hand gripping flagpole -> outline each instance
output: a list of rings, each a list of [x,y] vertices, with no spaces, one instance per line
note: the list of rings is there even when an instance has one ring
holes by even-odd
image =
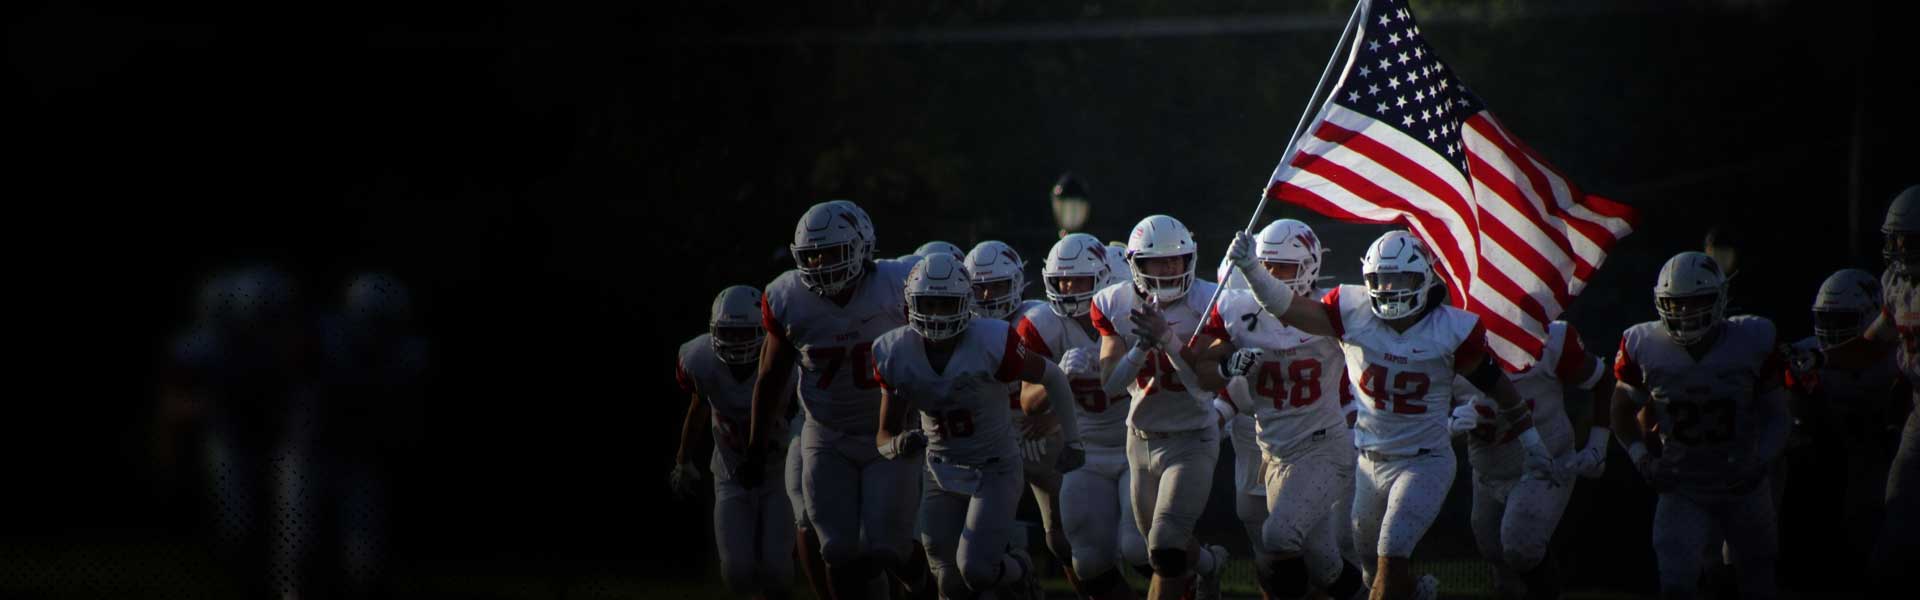
[[[1282,156],[1283,165],[1291,161],[1302,132],[1317,109],[1322,92],[1334,66],[1342,56],[1350,52],[1348,45],[1349,35],[1356,29],[1356,24],[1363,14],[1369,0],[1359,0],[1350,16],[1310,98],[1299,119]],[[1204,311],[1188,341],[1189,346],[1197,339],[1210,313],[1227,287],[1224,279],[1215,289],[1208,303],[1208,309]],[[1256,208],[1245,230],[1249,235],[1254,232],[1268,199],[1267,186],[1263,186]]]

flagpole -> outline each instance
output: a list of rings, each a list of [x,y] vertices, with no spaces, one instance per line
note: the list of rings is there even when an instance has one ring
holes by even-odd
[[[1299,119],[1282,156],[1283,165],[1290,161],[1296,149],[1303,130],[1317,110],[1320,96],[1335,64],[1339,62],[1339,58],[1350,51],[1348,40],[1369,0],[1359,0],[1344,27],[1335,49],[1324,68],[1317,84]],[[1206,315],[1211,312],[1226,288],[1226,281],[1221,281],[1214,291],[1208,303],[1208,309],[1202,313],[1194,331],[1189,337],[1188,344],[1198,337],[1207,319]],[[1248,234],[1253,233],[1268,200],[1267,187],[1263,186],[1256,208],[1245,229]]]

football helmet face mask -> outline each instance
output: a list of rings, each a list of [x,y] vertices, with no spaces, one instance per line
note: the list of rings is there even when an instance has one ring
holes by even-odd
[[[965,266],[971,277],[974,296],[973,313],[983,318],[1004,319],[1011,315],[1018,306],[1026,284],[1024,277],[1025,263],[1009,245],[999,241],[990,240],[982,242],[966,255]]]
[[[713,349],[720,360],[728,364],[738,365],[756,363],[765,335],[761,322],[761,292],[753,287],[742,285],[735,285],[723,289],[716,297],[711,308],[709,332]]]
[[[1113,276],[1108,260],[1109,249],[1090,234],[1076,233],[1064,237],[1054,244],[1042,266],[1043,287],[1051,308],[1058,316],[1074,318],[1086,315],[1091,311],[1093,295],[1110,283]]]
[[[1659,273],[1655,289],[1656,310],[1660,317],[1661,327],[1672,340],[1683,345],[1689,345],[1700,341],[1712,333],[1725,318],[1727,299],[1725,291],[1725,277],[1719,266],[1708,254],[1690,251],[1681,253],[1668,260]]]
[[[1137,224],[1129,237],[1126,254],[1133,282],[1139,292],[1161,304],[1170,304],[1184,298],[1192,287],[1195,275],[1197,247],[1188,229],[1176,219],[1165,215],[1151,215]]]
[[[1823,282],[1812,306],[1814,335],[1822,349],[1828,349],[1860,335],[1881,309],[1881,290],[1879,281],[1866,271],[1855,269],[1844,269],[1833,274]]]
[[[1425,245],[1415,236],[1405,230],[1395,230],[1384,235],[1371,244],[1362,260],[1362,271],[1369,297],[1371,312],[1381,319],[1391,320],[1420,314],[1426,308],[1429,292],[1437,283],[1430,256]]]
[[[861,233],[862,226],[859,217],[844,206],[850,202],[837,201],[813,205],[801,218],[796,228],[790,250],[795,260],[801,282],[810,290],[823,296],[831,296],[844,290],[861,276],[870,257],[866,254],[870,245]]]
[[[1882,255],[1889,269],[1900,275],[1910,276],[1920,271],[1920,185],[1909,187],[1897,195],[1889,209],[1881,230],[1884,236]]]
[[[928,340],[939,341],[956,337],[965,331],[972,317],[972,289],[971,278],[963,263],[947,254],[935,253],[915,264],[908,276],[904,290],[907,308],[909,327]]]

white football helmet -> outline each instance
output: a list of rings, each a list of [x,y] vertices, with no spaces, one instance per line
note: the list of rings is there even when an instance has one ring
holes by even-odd
[[[866,247],[865,255],[870,259],[876,257],[875,248],[877,239],[872,221],[866,211],[850,200],[843,199],[829,200],[829,204],[843,207],[854,215],[858,224],[858,231],[865,241]]]
[[[1279,219],[1264,227],[1256,237],[1256,259],[1263,263],[1276,263],[1296,265],[1295,277],[1280,279],[1298,295],[1310,295],[1319,277],[1323,255],[1328,250],[1322,246],[1315,233],[1306,223],[1292,219]]]
[[[1884,236],[1883,257],[1896,274],[1912,274],[1920,264],[1920,238],[1914,237],[1920,234],[1920,184],[1907,188],[1897,195],[1888,210],[1881,230]]]
[[[1868,272],[1858,269],[1844,269],[1834,273],[1823,282],[1813,303],[1813,330],[1819,345],[1825,350],[1860,335],[1881,310],[1881,287],[1879,281]]]
[[[796,228],[790,250],[796,262],[801,282],[813,292],[826,296],[839,293],[861,276],[869,259],[870,244],[861,232],[862,226],[860,218],[845,206],[851,202],[836,201],[816,204],[803,214]]]
[[[1153,298],[1161,304],[1169,304],[1184,298],[1192,287],[1196,269],[1197,247],[1188,229],[1178,220],[1166,215],[1152,215],[1139,222],[1129,237],[1126,253],[1134,284],[1140,292]],[[1168,260],[1177,261],[1176,274],[1160,275],[1150,274],[1145,266]]]
[[[954,337],[964,332],[972,318],[972,284],[967,270],[962,262],[948,254],[936,253],[926,257],[914,266],[906,280],[904,291],[907,307],[909,327],[927,339],[939,341]]]
[[[1026,284],[1024,277],[1025,263],[1009,245],[996,240],[980,242],[965,258],[965,267],[970,274],[975,291],[974,314],[983,318],[1005,319],[1017,308]]]
[[[1089,314],[1093,295],[1111,283],[1113,275],[1108,262],[1109,249],[1091,234],[1075,233],[1063,237],[1052,246],[1043,264],[1042,277],[1046,296],[1053,311],[1059,316],[1073,318]],[[1073,286],[1072,291],[1062,291],[1066,286]]]
[[[936,252],[949,254],[964,262],[966,256],[966,252],[956,245],[945,241],[934,240],[924,243],[914,251],[914,255],[922,257],[928,256]]]
[[[743,285],[735,285],[723,289],[715,299],[711,307],[710,330],[711,343],[717,356],[724,362],[730,364],[747,364],[756,362],[765,336],[761,318],[761,292],[754,287]]]
[[[1659,273],[1655,288],[1656,308],[1663,328],[1671,339],[1680,344],[1692,344],[1704,338],[1724,320],[1727,297],[1725,286],[1726,278],[1718,264],[1707,253],[1688,251],[1676,255],[1667,261]]]
[[[1371,310],[1377,317],[1390,320],[1419,314],[1425,309],[1430,290],[1438,284],[1431,257],[1425,244],[1417,237],[1405,230],[1395,230],[1383,235],[1370,245],[1363,258],[1362,272],[1371,302]]]
[[[1107,282],[1100,285],[1102,289],[1113,284],[1132,281],[1132,270],[1127,258],[1126,245],[1117,241],[1107,242],[1106,260],[1110,273],[1110,277]]]

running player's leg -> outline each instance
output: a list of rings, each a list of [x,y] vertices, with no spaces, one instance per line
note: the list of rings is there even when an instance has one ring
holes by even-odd
[[[1523,584],[1518,576],[1503,558],[1505,554],[1501,536],[1502,523],[1506,509],[1506,494],[1516,482],[1512,480],[1489,480],[1476,474],[1473,480],[1470,524],[1477,548],[1491,571],[1494,595],[1499,598],[1519,598],[1524,591]]]
[[[1662,596],[1668,598],[1691,598],[1696,594],[1699,574],[1702,564],[1702,551],[1706,546],[1712,529],[1713,517],[1707,508],[1684,494],[1670,492],[1659,494],[1652,525],[1652,543],[1658,568]]]
[[[1386,589],[1375,589],[1376,597],[1401,597],[1414,589],[1415,581],[1409,562],[1413,550],[1436,519],[1452,482],[1456,467],[1451,447],[1443,447],[1431,453],[1392,461],[1393,468],[1400,472],[1393,479],[1388,492],[1387,508],[1382,520],[1379,539],[1382,570]]]
[[[1121,509],[1126,492],[1117,485],[1125,471],[1124,456],[1116,452],[1088,449],[1087,464],[1063,476],[1061,497],[1068,500],[1061,505],[1063,524],[1071,546],[1073,569],[1081,579],[1082,592],[1090,598],[1107,599],[1126,587],[1121,571],[1120,530],[1115,523],[1124,523],[1126,529],[1134,529],[1129,515],[1123,522]]]
[[[1011,547],[1015,514],[1023,485],[1021,470],[1016,464],[996,469],[990,466],[981,470],[979,491],[970,499],[964,519],[965,527],[957,548],[958,568],[968,588],[976,594],[987,594],[998,588],[1015,584],[1033,575],[1031,562],[1015,558],[1015,553],[1025,557],[1024,543]]]
[[[1220,447],[1218,430],[1208,429],[1196,434],[1149,441],[1165,449],[1159,458],[1161,469],[1157,496],[1147,537],[1149,559],[1161,584],[1158,590],[1163,597],[1177,596],[1190,578],[1197,576],[1213,576],[1223,558],[1200,546],[1194,534],[1194,527],[1203,511],[1211,491],[1214,470]]]
[[[1521,479],[1507,496],[1506,508],[1501,527],[1502,562],[1525,581],[1529,597],[1556,597],[1561,584],[1557,567],[1548,555],[1553,536],[1572,494],[1574,482],[1562,485],[1547,480]]]
[[[1773,507],[1773,493],[1764,485],[1740,498],[1729,500],[1723,506],[1720,517],[1729,556],[1734,567],[1739,595],[1744,598],[1772,599],[1777,595],[1776,570],[1778,551],[1776,512]]]

